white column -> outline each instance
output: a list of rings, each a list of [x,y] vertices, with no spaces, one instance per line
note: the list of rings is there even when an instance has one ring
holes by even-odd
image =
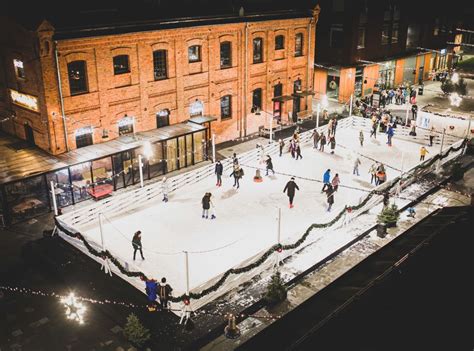
[[[100,212],[98,215],[99,225],[101,240],[102,250],[106,251],[105,250],[105,246],[103,232],[103,230],[102,215]]]
[[[138,156],[139,169],[140,181],[140,185],[143,189],[144,184],[143,183],[143,167],[142,156],[140,153]]]
[[[185,255],[185,262],[186,280],[186,295],[189,296],[189,265],[188,252],[186,251],[184,251]]]
[[[213,133],[212,136],[212,156],[213,162],[216,162],[216,158],[215,143],[215,133]]]
[[[353,94],[351,94],[350,99],[349,113],[349,117],[353,116],[352,115],[352,106],[353,98]]]
[[[53,207],[55,215],[56,216],[58,215],[58,211],[56,199],[56,194],[55,190],[54,183],[53,181],[50,181],[51,191],[53,202]]]
[[[278,224],[277,239],[279,245],[281,241],[281,208],[278,208]]]
[[[316,123],[316,128],[319,128],[319,123],[320,109],[320,105],[318,102],[317,107]]]

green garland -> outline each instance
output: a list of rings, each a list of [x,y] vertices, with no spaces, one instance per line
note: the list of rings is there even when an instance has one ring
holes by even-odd
[[[283,245],[279,244],[274,245],[270,248],[258,259],[252,263],[240,268],[232,268],[226,271],[216,283],[198,293],[190,293],[189,296],[185,294],[177,297],[170,297],[171,302],[184,302],[189,305],[189,299],[199,299],[209,294],[218,290],[224,283],[231,274],[239,274],[247,272],[261,265],[276,251],[281,252],[281,250],[291,250],[300,246],[307,238],[310,233],[313,229],[330,227],[340,220],[345,213],[349,210],[357,210],[365,206],[374,195],[380,195],[384,193],[373,189],[365,198],[362,202],[354,206],[346,206],[339,212],[337,216],[330,221],[322,224],[316,223],[311,225],[305,232],[302,237],[292,244]],[[92,255],[102,258],[107,258],[119,269],[121,273],[129,277],[138,277],[144,281],[149,279],[143,272],[129,271],[107,250],[103,251],[99,251],[93,248],[87,241],[81,233],[73,233],[64,227],[55,216],[55,223],[58,228],[68,236],[81,240],[84,245]],[[436,160],[445,158],[453,151],[458,151],[466,145],[468,139],[465,139],[461,145],[457,147],[450,147],[447,152],[443,155],[438,154],[426,162],[419,165],[412,170],[412,174],[421,169],[429,168]],[[412,175],[408,175],[404,178],[397,177],[393,180],[391,185],[385,188],[384,192],[389,191],[397,184],[399,180],[403,180],[407,179]]]

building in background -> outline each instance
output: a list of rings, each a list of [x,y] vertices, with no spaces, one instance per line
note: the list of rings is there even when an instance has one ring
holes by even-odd
[[[352,93],[357,97],[371,94],[375,88],[395,87],[401,84],[416,84],[432,78],[432,73],[449,68],[456,62],[457,58],[453,51],[454,47],[447,42],[461,41],[462,33],[456,31],[456,27],[462,24],[456,19],[461,17],[459,8],[442,6],[434,6],[424,1],[393,0],[389,1],[365,0],[321,0],[321,18],[317,27],[318,40],[316,44],[316,60],[314,82],[316,97],[327,94],[328,98],[344,103],[348,102]]]

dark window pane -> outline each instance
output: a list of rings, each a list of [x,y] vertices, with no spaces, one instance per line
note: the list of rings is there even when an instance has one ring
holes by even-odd
[[[275,38],[275,50],[279,50],[284,49],[284,36],[282,35],[277,35]]]
[[[331,26],[330,31],[330,47],[333,48],[342,48],[344,45],[344,35],[343,28],[342,24],[335,24]]]
[[[222,42],[220,45],[220,60],[221,68],[227,68],[232,66],[231,47],[231,43],[229,42]]]
[[[262,106],[262,89],[260,88],[253,90],[252,103],[252,105],[254,109],[258,109],[261,110]]]
[[[123,73],[128,73],[130,72],[129,65],[129,56],[127,55],[118,55],[113,58],[114,74],[114,75],[125,74]]]
[[[190,63],[193,62],[197,62],[201,61],[201,46],[197,45],[193,45],[195,46],[190,46],[188,49],[188,59]]]
[[[223,119],[227,118],[231,118],[231,95],[227,95],[221,98],[221,118]]]
[[[93,143],[92,133],[92,128],[90,127],[86,127],[80,129],[76,131],[76,148],[79,148],[94,144]]]
[[[388,24],[384,24],[382,28],[381,39],[381,44],[383,45],[387,45],[389,42],[389,29],[390,25]]]
[[[74,61],[69,63],[68,64],[68,75],[69,79],[70,91],[71,95],[79,94],[88,92],[87,80],[86,71],[86,61]]]
[[[278,97],[283,95],[282,93],[283,89],[283,85],[281,83],[274,86],[274,97]]]
[[[295,56],[302,56],[303,54],[303,34],[301,33],[297,33],[295,39]]]
[[[164,127],[169,125],[169,117],[170,111],[167,109],[165,109],[160,111],[156,114],[157,128],[159,128]]]
[[[255,38],[253,41],[253,63],[259,63],[263,62],[263,39],[261,38]]]
[[[25,77],[24,65],[23,61],[18,59],[14,59],[13,61],[16,75],[18,79],[19,78],[24,79]]]
[[[165,50],[158,50],[153,52],[154,75],[155,80],[167,79],[167,51]]]

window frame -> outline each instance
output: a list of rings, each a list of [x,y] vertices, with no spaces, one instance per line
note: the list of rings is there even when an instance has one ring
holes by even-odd
[[[262,102],[263,93],[263,89],[261,88],[257,88],[252,91],[252,108],[257,108],[260,110],[262,110],[262,106],[263,100]],[[256,99],[259,104],[256,104]]]
[[[399,22],[393,22],[392,25],[390,39],[391,44],[394,44],[399,42],[399,37],[400,27]],[[396,33],[396,36],[394,36],[394,33]]]
[[[24,66],[24,62],[23,60],[18,58],[14,58],[13,60],[13,64],[16,78],[19,79],[25,80],[26,78]],[[20,64],[21,62],[21,66],[20,68]]]
[[[118,75],[130,73],[130,66],[129,55],[123,54],[119,55],[117,55],[113,57],[113,61],[114,75]],[[119,68],[115,67],[117,66],[116,60],[120,59],[118,58],[125,58],[126,60],[126,66],[123,68]]]
[[[153,50],[153,76],[155,81],[164,80],[168,79],[168,50],[164,49]],[[164,74],[159,76],[158,77],[157,72],[160,72],[160,67],[158,67],[159,62],[158,61],[158,60],[162,60],[161,64],[162,64],[161,70],[162,74],[164,71]],[[165,57],[157,57],[161,54]]]
[[[358,31],[357,49],[363,49],[365,48],[366,38],[366,27],[364,26],[359,26]],[[361,38],[361,30],[363,34],[362,37],[362,41]]]
[[[232,96],[231,94],[227,94],[227,95],[222,96],[220,100],[221,118],[221,120],[231,119],[232,117]],[[227,106],[223,106],[223,102],[226,100],[228,101],[228,105]],[[227,109],[228,111],[226,112],[225,110]]]
[[[76,60],[67,63],[67,68],[69,85],[70,93],[71,96],[79,95],[88,93],[89,91],[87,71],[87,62],[84,60]],[[83,65],[82,70],[83,68],[83,76],[82,78],[74,79],[71,78],[71,70],[75,64],[81,64]],[[77,84],[73,83],[76,80],[83,81],[82,90],[78,83]],[[73,68],[77,70],[79,68]],[[74,85],[78,85],[75,88]]]
[[[264,42],[262,37],[257,37],[253,39],[253,52],[252,50],[253,58],[253,64],[257,64],[262,63],[264,62],[263,53],[263,48]],[[256,44],[260,42],[258,52],[259,50],[259,55],[255,55],[257,54],[256,49]]]
[[[385,46],[391,43],[390,28],[391,27],[390,23],[385,22],[384,24],[383,22],[381,33],[381,45]],[[386,35],[383,34],[387,33],[386,34]]]
[[[329,43],[329,47],[332,48],[336,49],[340,49],[344,47],[344,28],[342,24],[332,24],[330,27]],[[342,41],[340,44],[342,45],[337,46],[333,45],[333,36],[334,36],[333,32],[340,32],[342,37]]]
[[[232,66],[232,43],[229,41],[225,41],[220,43],[220,68],[222,69],[231,68]],[[228,46],[228,57],[225,59],[229,62],[226,64],[223,63],[223,50],[224,46]]]
[[[188,47],[188,63],[192,63],[201,62],[202,60],[202,50],[201,45],[192,45]],[[194,50],[192,49],[197,50],[197,56],[195,52],[194,54],[190,51]],[[192,55],[196,55],[196,58],[192,58],[191,59]]]
[[[284,50],[285,48],[285,36],[280,34],[275,36],[275,51],[280,50]],[[281,43],[280,41],[281,39]]]
[[[297,57],[304,56],[304,34],[300,32],[295,34],[295,51],[294,56]],[[299,40],[299,44],[298,42]]]
[[[82,127],[75,131],[75,135],[76,149],[77,149],[91,145],[94,145],[94,140],[93,136],[94,132],[93,128],[91,126],[87,127]],[[87,130],[89,131],[85,132],[78,134],[79,131],[83,131]],[[89,141],[90,138],[90,143],[84,143],[81,141]]]

